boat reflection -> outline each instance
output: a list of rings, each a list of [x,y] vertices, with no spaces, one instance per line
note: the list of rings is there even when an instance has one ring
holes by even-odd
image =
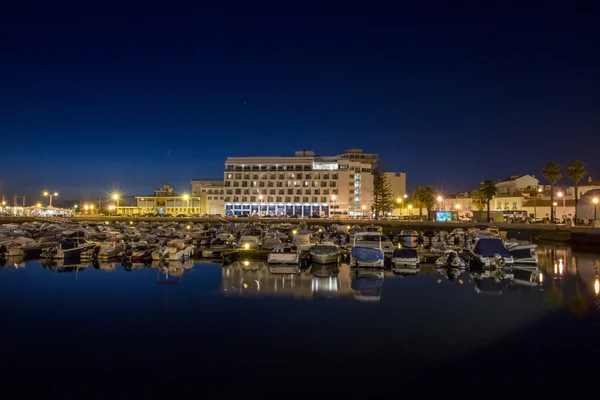
[[[336,262],[331,264],[316,264],[311,267],[312,283],[312,289],[313,293],[318,293],[328,295],[337,293],[339,289],[338,279],[338,275],[340,271],[339,265]]]
[[[384,280],[384,271],[380,269],[364,268],[351,268],[351,279],[352,277],[351,287],[354,291],[354,298],[359,301],[364,301],[375,302],[380,301],[381,297],[382,288]]]
[[[340,295],[352,295],[350,284],[349,269],[347,265],[324,265],[314,266],[307,270],[302,270],[292,273],[278,271],[274,273],[270,271],[271,267],[266,262],[245,260],[235,262],[222,268],[222,292],[227,295],[252,297],[269,296],[286,296],[298,299],[311,299],[315,294]]]
[[[519,266],[514,266],[512,269],[512,283],[519,286],[536,287],[543,281],[543,275],[539,271],[538,266],[523,265]]]

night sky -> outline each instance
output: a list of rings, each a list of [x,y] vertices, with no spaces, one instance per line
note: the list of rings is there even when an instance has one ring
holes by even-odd
[[[517,174],[540,174],[546,161],[565,163],[577,157],[591,164],[588,168],[593,178],[600,178],[600,164],[596,163],[599,147],[600,97],[599,10],[585,3],[561,2],[569,7],[522,7],[499,1],[497,7],[484,9],[476,3],[450,7],[432,1],[429,8],[415,8],[397,4],[394,8],[376,7],[367,1],[355,6],[350,2],[318,7],[304,6],[305,2],[281,2],[262,6],[255,2],[226,6],[224,2],[198,2],[197,8],[168,9],[148,3],[119,2],[86,10],[78,3],[51,2],[38,8],[16,2],[0,13],[0,134],[2,153],[0,195],[26,194],[33,201],[43,189],[60,192],[63,199],[101,196],[117,188],[125,195],[146,194],[167,182],[167,151],[171,151],[171,182],[179,192],[187,189],[189,178],[221,178],[226,156],[267,155],[292,155],[295,149],[311,149],[322,155],[338,154],[347,148],[361,148],[384,157],[386,170],[407,172],[409,189],[429,184],[445,193],[476,188],[482,179],[498,179]]]

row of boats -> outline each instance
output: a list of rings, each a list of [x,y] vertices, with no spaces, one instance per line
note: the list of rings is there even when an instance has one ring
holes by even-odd
[[[266,257],[268,264],[298,265],[307,262],[314,264],[333,264],[346,259],[353,268],[380,268],[391,267],[417,268],[419,263],[433,261],[439,266],[459,267],[477,262],[485,267],[519,264],[537,264],[536,245],[529,242],[504,239],[496,228],[484,225],[465,230],[458,228],[451,232],[422,231],[406,230],[384,234],[381,227],[374,225],[364,227],[336,225],[327,226],[302,224],[234,223],[199,224],[195,225],[170,222],[164,223],[141,222],[137,223],[74,223],[52,224],[35,222],[18,225],[10,224],[0,226],[0,257],[18,256],[26,258],[100,260],[122,259],[127,262],[164,261],[181,261],[192,257],[221,258],[232,253],[242,254],[246,252]]]

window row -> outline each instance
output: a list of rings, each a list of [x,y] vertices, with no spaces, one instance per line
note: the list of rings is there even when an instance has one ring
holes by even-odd
[[[248,173],[228,173],[225,178],[229,180],[234,179],[239,180],[244,179],[248,180],[253,179],[257,180],[272,179],[270,180],[281,179],[338,179],[339,175],[336,173],[291,173],[286,174],[282,173],[277,174],[275,173],[256,173],[252,174]]]
[[[233,183],[226,181],[224,186],[227,187],[312,187],[316,188],[319,187],[323,188],[330,187],[336,187],[337,183],[334,181],[328,183],[327,181],[285,181],[267,181],[269,182],[261,181],[233,181]]]
[[[265,195],[267,194],[276,195],[276,194],[283,195],[295,195],[329,195],[330,193],[335,195],[339,194],[337,189],[328,190],[330,189],[303,189],[268,189],[270,190],[264,189],[261,190],[257,189],[238,189],[227,189],[227,194],[229,195],[234,194],[239,195],[243,194],[247,195],[252,194],[261,194]]]
[[[321,196],[321,197],[314,196],[310,197],[306,196],[269,196],[262,200],[259,199],[255,196],[235,196],[231,197],[225,197],[225,201],[228,202],[232,201],[237,203],[240,202],[249,202],[261,204],[262,203],[269,203],[278,202],[293,203],[291,202],[298,203],[302,202],[305,203],[328,203],[328,197]]]

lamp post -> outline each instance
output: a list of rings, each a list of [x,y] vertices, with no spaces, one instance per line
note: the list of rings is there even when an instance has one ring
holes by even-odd
[[[593,198],[594,208],[594,220],[596,220],[597,214],[597,206],[599,201],[600,200],[596,197]]]
[[[563,202],[563,219],[566,223],[566,213],[565,196],[564,196],[562,191],[561,191],[557,193],[557,194],[559,198],[562,198]]]
[[[119,201],[120,197],[119,194],[116,193],[112,195],[113,200],[115,200],[116,204],[116,213],[118,216]]]
[[[336,195],[331,195],[332,209],[333,210],[335,207],[335,203],[337,198]],[[334,211],[330,211],[330,216],[334,213],[332,212]]]
[[[44,191],[43,194],[44,196],[49,197],[49,207],[52,207],[52,200],[53,196],[58,196],[58,194],[57,192],[51,193]]]
[[[89,205],[85,204],[83,208],[84,208],[86,215],[89,209]]]
[[[362,211],[362,217],[364,220],[365,216],[366,205],[362,205],[361,207]]]
[[[398,204],[400,204],[400,216],[402,216],[402,207],[403,199],[400,197],[398,197],[396,201],[397,201]]]
[[[537,194],[534,197],[534,220],[537,220]],[[538,188],[536,193],[542,193],[542,189],[540,188]]]
[[[457,222],[459,219],[459,214],[461,206],[460,204],[456,204],[455,206],[457,213]]]
[[[189,214],[189,202],[190,196],[188,194],[184,194],[182,198],[186,201],[186,211],[185,213],[187,217]]]
[[[262,214],[263,202],[263,195],[259,195],[258,200],[259,198],[259,216],[260,216],[264,215]]]
[[[438,206],[438,210],[439,210],[443,211],[444,207],[443,206],[443,198],[442,196],[438,196],[437,198]]]
[[[409,220],[410,218],[411,216],[412,218],[412,211],[411,211],[413,207],[412,204],[410,204],[408,205],[409,215]]]
[[[556,201],[552,203],[551,214],[551,223],[552,223],[556,222],[554,221],[555,211],[557,206],[557,202]]]

